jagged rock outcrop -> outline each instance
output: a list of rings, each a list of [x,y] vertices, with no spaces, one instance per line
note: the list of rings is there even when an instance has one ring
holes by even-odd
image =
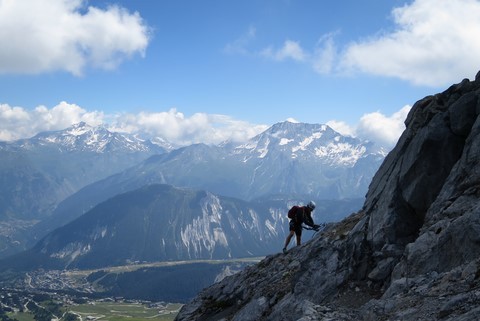
[[[269,256],[261,262],[204,290],[190,303],[181,310],[176,320],[303,320],[480,320],[480,80],[480,72],[474,81],[464,80],[439,94],[422,99],[414,105],[406,121],[406,128],[397,145],[387,157],[372,181],[362,210],[318,235],[304,245],[293,249],[287,255],[279,254]]]

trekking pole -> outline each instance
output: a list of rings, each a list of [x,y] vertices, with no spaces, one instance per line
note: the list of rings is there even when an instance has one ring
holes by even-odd
[[[305,226],[303,224],[302,228],[306,230],[313,230],[317,232],[322,231],[325,229],[326,225],[326,223],[322,223],[320,224],[319,224],[317,228]]]
[[[326,223],[322,223],[320,224],[319,224],[317,228],[309,227],[303,225],[302,228],[306,230],[311,230],[315,231],[312,236],[312,238],[319,232],[324,230],[326,226]]]

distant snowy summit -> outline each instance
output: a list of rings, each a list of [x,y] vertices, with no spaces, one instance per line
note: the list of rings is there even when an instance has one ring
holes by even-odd
[[[164,152],[172,149],[171,144],[161,138],[153,139],[143,139],[137,136],[126,133],[114,132],[110,131],[104,126],[92,126],[84,122],[80,122],[62,130],[42,132],[30,139],[17,140],[16,144],[24,148],[29,149],[40,146],[55,146],[66,151],[88,151],[100,153],[115,151],[148,152],[159,151]]]
[[[327,125],[321,124],[293,123],[295,122],[285,121],[274,125],[262,133],[253,138],[245,144],[238,145],[235,149],[235,153],[239,155],[244,155],[244,162],[254,158],[277,157],[280,153],[293,159],[304,160],[322,160],[322,163],[331,166],[341,166],[352,167],[362,158],[374,154],[383,158],[387,152],[382,148],[375,145],[374,143],[343,135],[337,132]]]

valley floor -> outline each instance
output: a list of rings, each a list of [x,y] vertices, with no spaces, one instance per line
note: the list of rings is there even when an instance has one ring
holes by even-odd
[[[48,298],[44,296],[40,296],[44,301],[35,302],[33,297],[27,296],[17,293],[13,293],[6,291],[2,291],[2,298],[12,298],[21,305],[16,304],[12,301],[2,300],[1,311],[9,320],[28,321],[91,321],[173,321],[183,304],[159,302],[155,303],[116,299],[86,300],[82,303],[76,303],[64,297],[61,298],[53,295]],[[38,310],[42,311],[40,314]]]
[[[16,320],[21,321],[147,321],[155,320],[170,321],[174,319],[183,304],[198,293],[202,288],[240,271],[247,266],[258,263],[263,257],[225,260],[204,260],[173,262],[161,262],[147,263],[135,262],[128,265],[92,270],[39,270],[16,276],[15,281],[6,275],[1,276],[4,281],[0,283],[0,318],[4,321]],[[165,278],[174,280],[174,287],[166,284]],[[208,279],[210,283],[199,283],[197,279]],[[113,290],[119,288],[123,291]]]

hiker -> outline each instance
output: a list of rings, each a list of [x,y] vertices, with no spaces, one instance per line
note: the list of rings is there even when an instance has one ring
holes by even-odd
[[[294,206],[289,210],[288,215],[290,219],[289,228],[290,231],[285,241],[285,245],[283,249],[283,253],[287,253],[287,248],[294,234],[296,235],[296,240],[297,246],[301,245],[302,225],[304,223],[314,229],[317,229],[321,226],[314,224],[311,214],[317,205],[311,200],[306,206]]]

